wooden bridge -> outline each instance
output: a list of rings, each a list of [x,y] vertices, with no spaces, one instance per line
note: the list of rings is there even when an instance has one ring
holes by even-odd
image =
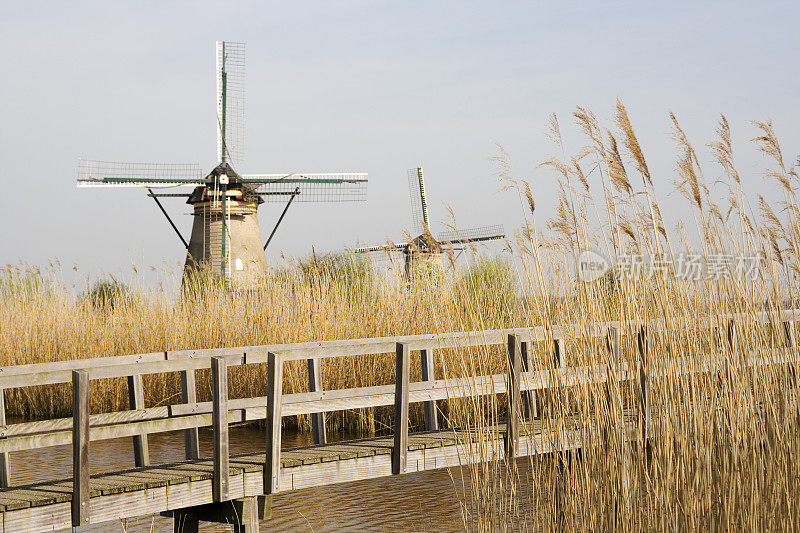
[[[199,521],[232,523],[237,531],[258,531],[258,520],[269,516],[272,494],[304,488],[468,464],[493,458],[516,457],[580,447],[579,434],[566,435],[559,450],[552,450],[553,440],[537,417],[534,391],[616,380],[635,380],[639,388],[637,414],[648,423],[647,381],[665,371],[665,361],[648,353],[648,336],[652,331],[669,328],[720,328],[728,333],[725,354],[738,353],[736,326],[750,322],[783,324],[787,347],[737,355],[737,363],[753,366],[796,363],[798,359],[793,325],[800,317],[799,310],[753,315],[725,315],[702,320],[680,320],[670,326],[663,323],[608,323],[424,335],[201,350],[176,351],[3,367],[0,373],[0,532],[49,531],[155,513],[174,517],[175,531],[197,531]],[[6,424],[2,395],[4,389],[72,382],[74,415],[70,418]],[[371,354],[395,356],[396,384],[331,391],[321,390],[320,359]],[[478,433],[438,427],[436,401],[487,394],[507,394],[509,420],[495,431]],[[432,350],[506,344],[509,365],[505,374],[451,379],[435,379]],[[73,450],[72,479],[45,480],[21,486],[11,486],[9,452],[70,444]],[[325,430],[325,412],[394,405],[394,436],[328,443]],[[90,475],[90,442],[121,437],[132,437],[135,469]],[[92,380],[127,377],[130,410],[91,415],[88,408]],[[228,369],[232,366],[267,364],[268,392],[267,397],[228,399]],[[145,407],[142,375],[179,372],[183,401],[172,406]],[[563,339],[607,338],[611,363],[580,367],[569,365],[563,347]],[[263,453],[240,455],[229,454],[229,424],[260,420],[267,424]],[[150,465],[147,434],[184,430],[185,461],[169,464]],[[289,449],[281,448],[281,418],[303,414],[311,415],[315,446]],[[717,371],[731,357],[720,354],[670,359],[669,372],[689,373]],[[283,364],[290,360],[307,362],[309,392],[283,394]],[[529,371],[527,356],[530,342],[552,342],[554,368]],[[212,402],[196,402],[195,370],[211,368]],[[424,402],[425,432],[409,433],[409,403]],[[213,428],[213,458],[199,457],[198,427]],[[636,336],[637,355],[623,361],[620,352],[622,335]],[[410,382],[411,356],[419,352],[422,382]]]

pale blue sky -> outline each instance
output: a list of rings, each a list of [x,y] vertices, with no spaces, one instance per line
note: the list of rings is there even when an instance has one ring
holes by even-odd
[[[240,40],[247,44],[246,163],[240,172],[367,171],[371,177],[367,204],[293,205],[267,257],[274,265],[281,251],[294,255],[330,250],[398,237],[411,224],[405,170],[419,164],[425,168],[432,219],[445,219],[444,201],[452,206],[462,227],[502,223],[510,230],[522,222],[517,200],[492,177],[498,142],[510,152],[519,174],[532,179],[542,219],[551,214],[556,192],[553,177],[532,167],[554,151],[544,134],[548,114],[557,112],[573,149],[578,147],[570,114],[576,105],[589,106],[610,126],[616,96],[625,102],[651,165],[657,191],[666,205],[679,202],[671,187],[675,156],[667,111],[673,110],[698,148],[710,141],[720,112],[730,118],[747,189],[768,194],[775,188],[755,173],[761,158],[744,141],[756,134],[747,120],[773,118],[788,160],[800,153],[800,73],[800,5],[796,2],[355,2],[223,2],[59,3],[15,2],[3,5],[0,27],[2,81],[0,151],[6,184],[13,184],[0,211],[0,263],[23,261],[40,265],[55,257],[84,271],[127,271],[131,262],[144,267],[183,262],[183,249],[150,199],[138,190],[80,190],[75,187],[77,158],[196,162],[209,169],[215,160],[214,40]],[[182,200],[165,200],[186,235],[192,221]],[[259,212],[263,233],[267,235],[281,209],[269,204]],[[719,169],[708,164],[706,177],[715,178]],[[673,223],[681,212],[667,212]]]

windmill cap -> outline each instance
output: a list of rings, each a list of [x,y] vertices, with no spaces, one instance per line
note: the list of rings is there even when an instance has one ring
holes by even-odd
[[[228,178],[227,191],[241,191],[241,195],[238,197],[238,201],[253,202],[260,204],[265,200],[257,193],[257,185],[243,183],[241,176],[237,174],[227,162],[222,162],[209,173],[205,179],[206,184],[196,187],[187,200],[186,204],[194,204],[208,201],[208,190],[216,187],[219,177],[224,175]]]
[[[227,162],[221,162],[218,166],[213,169],[206,177],[206,181],[213,182],[221,175],[226,175],[229,179],[229,184],[241,183],[241,176],[239,176]]]

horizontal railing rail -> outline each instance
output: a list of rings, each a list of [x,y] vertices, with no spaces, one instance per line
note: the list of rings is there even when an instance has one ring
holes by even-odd
[[[762,323],[796,321],[800,318],[800,310],[781,310],[773,312],[764,311],[752,314],[723,314],[708,318],[690,319],[676,316],[674,324],[664,324],[664,319],[621,322],[617,321],[559,326],[543,326],[464,332],[307,342],[208,349],[181,350],[117,356],[99,357],[0,367],[0,388],[4,389],[71,382],[72,370],[87,369],[91,380],[126,377],[135,374],[144,375],[210,368],[212,357],[226,357],[228,367],[266,362],[268,353],[282,353],[284,361],[392,353],[397,342],[408,344],[410,350],[461,348],[476,346],[502,345],[509,334],[517,335],[523,341],[543,341],[558,337],[577,339],[603,336],[609,329],[616,328],[626,332],[632,331],[644,323],[654,331],[664,328],[671,329],[689,328],[702,329],[717,327],[732,319],[747,323]]]

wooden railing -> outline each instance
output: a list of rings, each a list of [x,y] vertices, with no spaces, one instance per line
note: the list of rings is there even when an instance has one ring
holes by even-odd
[[[392,473],[401,475],[406,469],[409,403],[424,402],[425,430],[438,429],[436,401],[478,395],[509,393],[505,452],[515,457],[523,415],[536,416],[537,407],[533,391],[607,381],[637,379],[639,409],[646,420],[649,407],[648,381],[666,372],[689,373],[719,370],[724,359],[707,355],[675,358],[666,363],[649,355],[648,340],[651,332],[668,329],[715,328],[726,332],[728,348],[744,365],[796,364],[798,360],[793,323],[800,319],[800,311],[792,310],[742,315],[723,315],[697,320],[614,322],[302,343],[152,353],[4,367],[0,371],[0,485],[10,486],[8,452],[72,443],[73,449],[73,525],[88,523],[89,473],[89,442],[106,439],[132,436],[135,465],[141,467],[149,465],[148,433],[184,430],[186,460],[199,459],[198,427],[213,427],[214,501],[228,501],[229,424],[264,419],[266,426],[264,489],[267,495],[279,490],[282,417],[310,414],[315,445],[326,443],[325,412],[393,405],[395,410]],[[6,425],[2,393],[4,389],[71,382],[73,389],[73,417]],[[327,391],[321,389],[320,360],[325,358],[394,353],[396,368],[395,384]],[[509,370],[504,374],[435,380],[432,350],[499,345],[507,344]],[[89,401],[91,380],[127,377],[130,410],[90,415]],[[228,399],[228,369],[234,366],[267,363],[267,397]],[[748,323],[783,324],[786,349],[740,353],[736,326]],[[165,406],[145,407],[142,375],[180,372],[183,403]],[[563,339],[585,339],[607,337],[611,364],[568,366]],[[282,373],[286,361],[307,361],[309,392],[284,394]],[[553,342],[554,368],[529,370],[529,346],[535,341]],[[195,370],[211,370],[212,401],[197,402]],[[621,334],[635,335],[638,355],[633,367],[621,358]],[[411,352],[419,352],[422,382],[410,382]]]

